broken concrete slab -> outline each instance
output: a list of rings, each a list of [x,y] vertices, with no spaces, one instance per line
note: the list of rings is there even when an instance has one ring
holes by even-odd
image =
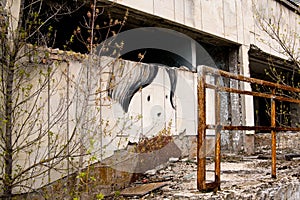
[[[167,185],[169,183],[167,182],[158,182],[154,183],[151,183],[138,185],[133,187],[127,188],[123,190],[122,190],[120,194],[124,196],[143,196],[155,190]]]
[[[172,141],[159,149],[154,151],[146,152],[137,152],[130,150],[124,150],[116,152],[114,155],[102,161],[102,162],[111,167],[118,170],[133,173],[144,173],[149,170],[155,169],[157,166],[158,168],[163,164],[168,162],[170,158],[180,157],[181,151],[175,143]]]

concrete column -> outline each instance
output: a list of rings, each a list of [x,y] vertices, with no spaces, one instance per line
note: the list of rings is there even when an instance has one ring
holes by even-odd
[[[231,118],[231,125],[237,126],[241,125],[242,118],[241,107],[241,99],[239,94],[234,93],[230,93],[229,99],[230,98],[229,102],[230,108],[229,106]],[[235,153],[237,153],[242,149],[243,145],[243,136],[242,131],[231,131],[230,135],[229,136],[230,147],[229,149]],[[238,67],[238,49],[232,49],[229,53],[229,72],[233,73],[234,74],[238,74],[240,73],[240,69]],[[231,88],[237,89],[241,88],[240,87],[239,81],[231,79],[229,83]]]
[[[253,96],[243,95],[242,96],[242,119],[243,125],[248,126],[253,126],[255,125],[254,120],[254,105]],[[250,77],[249,54],[248,56],[249,46],[243,44],[240,48],[240,71],[243,76]],[[254,152],[254,131],[244,131],[244,151],[249,154],[255,153]],[[251,86],[249,83],[245,83],[240,86],[244,90],[252,91]]]

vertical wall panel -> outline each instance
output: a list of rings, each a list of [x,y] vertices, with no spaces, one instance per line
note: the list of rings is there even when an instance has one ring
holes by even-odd
[[[237,24],[237,16],[236,1],[234,0],[232,1],[224,1],[224,25],[225,31],[224,29],[225,38],[229,39],[233,41],[237,41],[237,29],[238,31]],[[241,17],[240,15],[239,17]]]
[[[185,0],[174,0],[174,4],[175,10],[174,8],[175,16],[175,21],[183,24],[185,23],[185,9],[184,4]]]
[[[175,94],[176,98],[176,111],[177,129],[177,133],[180,134],[184,132],[185,132],[186,135],[195,135],[197,134],[196,127],[197,119],[196,115],[197,109],[197,99],[195,91],[196,86],[197,87],[193,73],[187,71],[183,71],[179,70],[178,73],[178,80]]]
[[[243,12],[243,6],[244,6],[242,2],[240,1],[242,0],[235,0],[236,4],[236,12],[237,28],[237,42],[241,44],[243,44],[244,40],[244,16],[245,14]]]
[[[191,27],[194,27],[195,25],[195,11],[196,7],[195,2],[194,0],[185,0],[184,3],[185,13],[184,11],[185,15],[185,25],[187,25]]]
[[[253,45],[254,40],[253,40],[255,32],[254,29],[254,23],[252,9],[252,2],[250,1],[244,1],[240,0],[242,3],[242,10],[244,17],[244,21],[243,25],[244,25],[243,29],[244,33],[244,44],[248,44],[248,46],[251,42]]]
[[[215,35],[219,36],[224,37],[224,23],[223,9],[223,0],[201,0],[202,10],[202,14],[203,30],[207,32],[212,33]]]
[[[162,17],[167,19],[174,20],[175,13],[173,12],[175,11],[174,6],[174,1],[172,0],[154,0],[154,14]]]
[[[194,22],[195,20],[194,24],[195,28],[199,29],[200,30],[204,29],[203,28],[202,21],[202,17],[201,0],[194,0]]]

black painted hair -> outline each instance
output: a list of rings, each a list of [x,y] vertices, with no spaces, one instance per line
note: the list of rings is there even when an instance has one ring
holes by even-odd
[[[151,84],[157,75],[159,68],[159,66],[155,64],[145,64],[141,63],[137,64],[133,64],[132,62],[123,62],[124,66],[118,68],[113,70],[114,72],[113,80],[110,80],[113,85],[114,86],[109,88],[109,96],[114,100],[119,102],[125,112],[128,112],[129,105],[131,100],[135,93]],[[171,84],[170,93],[170,101],[173,108],[175,109],[174,99],[174,95],[176,87],[177,81],[177,71],[174,69],[163,65],[167,73],[170,80],[170,86]]]

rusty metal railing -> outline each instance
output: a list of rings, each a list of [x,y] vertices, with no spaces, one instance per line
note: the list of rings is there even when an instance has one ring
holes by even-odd
[[[300,128],[294,127],[284,127],[276,126],[276,104],[274,100],[300,104],[300,100],[298,99],[287,97],[280,94],[276,94],[276,90],[300,93],[300,88],[296,88],[266,81],[234,74],[224,71],[208,67],[202,66],[200,70],[201,75],[198,81],[198,137],[197,156],[198,160],[197,177],[197,188],[201,191],[210,191],[220,189],[221,161],[221,130],[260,130],[271,131],[271,143],[272,153],[271,177],[276,179],[276,131],[300,131]],[[221,125],[220,112],[220,92],[237,93],[237,94],[248,95],[271,99],[271,113],[270,111],[271,122],[270,126],[243,126]],[[215,180],[211,183],[206,182],[206,130],[209,129],[215,129]],[[268,93],[242,90],[218,85],[218,83],[219,77],[223,77],[239,81],[270,87],[272,92]],[[215,90],[215,124],[206,124],[206,87]],[[207,74],[214,76],[217,81],[217,84],[212,84],[206,83],[206,78]]]

